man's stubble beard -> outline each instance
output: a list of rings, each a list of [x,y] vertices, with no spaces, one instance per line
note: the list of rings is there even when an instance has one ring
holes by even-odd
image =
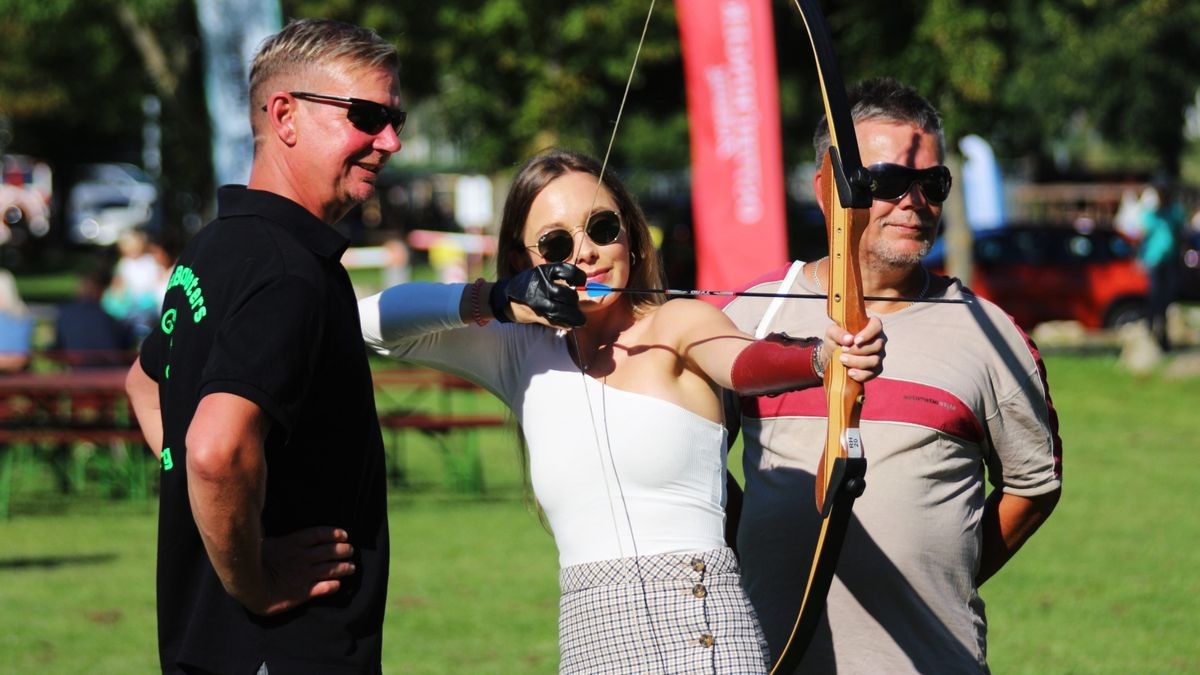
[[[880,271],[899,268],[910,268],[920,265],[921,261],[930,251],[935,239],[922,241],[920,247],[914,252],[902,252],[894,249],[891,243],[880,237],[870,244],[867,250],[870,267]],[[887,225],[880,224],[881,229]],[[933,229],[936,233],[936,224]]]

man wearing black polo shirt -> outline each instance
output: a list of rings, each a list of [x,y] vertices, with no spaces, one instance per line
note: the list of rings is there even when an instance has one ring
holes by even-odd
[[[398,136],[406,115],[400,109],[396,51],[372,31],[332,21],[306,20],[292,23],[262,45],[250,72],[251,120],[255,135],[255,155],[248,187],[226,185],[218,193],[218,216],[185,248],[171,278],[160,321],[126,379],[138,421],[162,465],[158,566],[159,647],[164,673],[379,673],[388,557],[383,451],[351,282],[339,260],[348,242],[328,226],[373,193],[379,171],[401,144]]]

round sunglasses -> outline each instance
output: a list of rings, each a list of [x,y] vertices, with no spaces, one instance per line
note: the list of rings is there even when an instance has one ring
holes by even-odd
[[[376,135],[390,124],[397,135],[403,130],[407,117],[407,112],[398,108],[392,108],[376,102],[364,99],[321,94],[299,91],[293,91],[288,93],[297,99],[326,104],[346,107],[348,120],[358,130],[371,135]],[[262,110],[268,109],[263,105]]]
[[[543,259],[550,263],[565,262],[575,251],[575,240],[572,232],[566,229],[558,228],[545,233],[538,238],[536,246],[526,246],[530,250],[536,250]],[[620,235],[622,226],[619,214],[614,211],[602,211],[592,215],[584,228],[585,235],[598,247],[614,243]]]
[[[899,199],[909,192],[914,184],[919,184],[922,192],[926,199],[939,205],[948,198],[952,182],[951,173],[946,166],[940,165],[920,170],[892,163],[878,163],[866,168],[872,178],[871,192],[874,198],[888,200]]]

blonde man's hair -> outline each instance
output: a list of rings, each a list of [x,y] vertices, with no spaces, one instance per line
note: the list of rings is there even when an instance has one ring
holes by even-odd
[[[251,120],[257,119],[255,114],[264,104],[268,86],[280,76],[299,74],[312,68],[338,64],[365,69],[386,69],[396,72],[399,66],[399,58],[394,46],[383,39],[373,30],[337,21],[324,19],[302,19],[292,21],[278,33],[266,39],[260,46],[251,67],[249,81]]]

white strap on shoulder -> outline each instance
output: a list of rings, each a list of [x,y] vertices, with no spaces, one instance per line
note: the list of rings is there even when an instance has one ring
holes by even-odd
[[[755,339],[763,339],[769,332],[770,325],[784,302],[785,298],[776,296],[771,302],[755,330]],[[777,292],[781,294],[789,293],[791,287],[798,276],[802,273],[805,263],[798,260],[792,263]]]

